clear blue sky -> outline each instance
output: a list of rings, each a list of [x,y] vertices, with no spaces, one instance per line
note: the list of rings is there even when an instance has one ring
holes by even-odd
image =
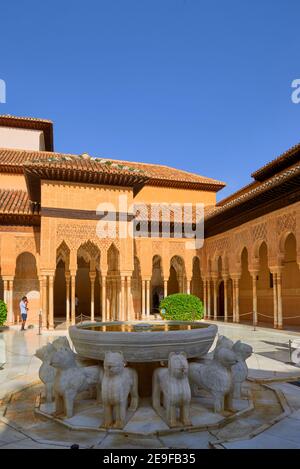
[[[249,182],[251,172],[300,141],[300,106],[291,102],[291,82],[300,76],[300,43],[299,36],[300,2],[296,0],[112,0],[59,1],[11,0],[1,2],[0,54],[0,78],[7,82],[7,104],[0,104],[0,113],[49,118],[55,122],[55,150],[63,152],[78,153],[87,152],[92,155],[137,161],[163,163],[226,181],[229,186],[219,194],[219,199]]]

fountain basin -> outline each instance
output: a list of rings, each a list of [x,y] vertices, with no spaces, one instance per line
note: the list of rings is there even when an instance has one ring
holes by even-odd
[[[208,352],[215,338],[218,326],[201,322],[156,321],[147,323],[135,322],[126,322],[88,323],[69,327],[69,334],[76,351],[79,355],[84,357],[103,361],[107,351],[117,351],[122,352],[126,361],[134,363],[156,362],[168,360],[168,357],[171,352],[179,352],[184,351],[189,359],[203,356]]]

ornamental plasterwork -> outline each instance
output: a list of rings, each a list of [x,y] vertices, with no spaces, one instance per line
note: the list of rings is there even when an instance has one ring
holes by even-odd
[[[73,250],[76,249],[76,250],[83,244],[88,241],[95,244],[99,249],[101,251],[107,251],[113,243],[119,250],[120,246],[120,243],[118,239],[105,238],[101,238],[97,236],[96,231],[96,225],[71,224],[67,225],[63,224],[59,224],[57,228],[57,245],[59,246],[63,240],[65,241],[68,247]]]
[[[208,252],[209,250],[210,257],[214,257],[214,255],[218,252],[224,252],[229,250],[230,249],[230,245],[229,238],[227,237],[222,238],[216,239],[209,243],[209,247]]]
[[[170,242],[169,245],[169,254],[170,258],[177,255],[182,257],[184,260],[185,256],[185,243],[184,241],[182,242]]]
[[[261,223],[251,227],[251,232],[252,240],[253,242],[259,240],[267,240],[267,224],[265,223]]]
[[[29,252],[35,255],[37,254],[37,250],[35,240],[31,237],[16,237],[16,252],[17,256],[22,253],[25,252]]]
[[[296,213],[294,212],[290,212],[288,213],[283,215],[277,218],[277,234],[281,235],[280,234],[285,231],[290,231],[295,232],[296,230]]]
[[[250,244],[250,235],[249,231],[244,229],[245,230],[239,231],[235,234],[234,240],[235,242],[235,246],[241,246],[239,247],[245,246],[249,246]]]

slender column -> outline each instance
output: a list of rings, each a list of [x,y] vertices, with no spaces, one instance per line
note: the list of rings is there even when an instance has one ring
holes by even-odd
[[[126,280],[125,276],[121,276],[121,310],[120,319],[121,321],[125,321],[125,278]]]
[[[4,285],[4,298],[3,298],[6,305],[7,305],[7,309],[9,309],[9,281],[7,280],[5,280],[3,281]]]
[[[111,287],[110,298],[110,312],[111,320],[114,321],[116,320],[115,311],[115,280],[113,277],[110,282]]]
[[[50,274],[52,275],[49,275],[49,328],[50,330],[54,329],[54,291],[53,287],[54,283],[54,275]]]
[[[142,318],[145,318],[146,316],[146,280],[142,279]]]
[[[206,320],[207,316],[207,280],[205,279],[203,279],[203,291],[204,299],[203,297],[204,303],[204,317]]]
[[[118,320],[121,321],[122,321],[122,306],[121,289],[121,281],[119,280],[117,280],[117,288],[118,306]]]
[[[253,325],[256,326],[257,326],[258,322],[257,299],[257,272],[251,272],[252,280],[252,289],[253,305],[252,310],[253,308]]]
[[[277,275],[277,284],[278,304],[278,311],[277,309],[278,315],[278,323],[277,325],[278,329],[282,329],[283,327],[283,322],[282,303],[282,275],[280,270]]]
[[[278,289],[277,274],[276,272],[272,272],[273,282],[273,302],[274,320],[274,328],[277,328],[278,324]]]
[[[146,280],[146,311],[146,315],[147,319],[150,319],[150,280]]]
[[[65,275],[66,287],[66,324],[68,325],[70,322],[70,273],[68,272],[67,271]]]
[[[224,321],[227,322],[228,322],[228,279],[225,275],[224,278],[224,313]]]
[[[102,315],[102,322],[106,322],[107,321],[106,308],[106,276],[104,275],[102,275],[101,284],[101,297]]]
[[[211,319],[211,281],[212,280],[208,279],[207,284],[207,296],[208,300],[207,305],[208,305],[207,309],[208,309],[207,313],[208,315],[208,319]]]
[[[72,271],[70,277],[71,275],[71,324],[74,325],[75,325],[76,319],[75,300],[75,296],[76,280],[76,271]]]
[[[133,312],[132,292],[132,280],[131,276],[127,276],[127,295],[128,313],[128,320],[132,320]]]
[[[217,279],[215,278],[213,278],[213,288],[214,306],[214,310],[213,308],[214,314],[214,320],[216,320],[218,319],[217,314],[218,314],[217,301]]]
[[[42,317],[43,327],[47,328],[48,309],[47,306],[47,276],[43,275],[42,278]]]
[[[239,323],[239,278],[236,278],[235,281],[235,286],[236,304],[236,313],[235,322],[238,323]]]
[[[91,291],[91,321],[94,321],[95,319],[95,286],[96,272],[90,272],[89,277],[90,275]]]
[[[168,296],[168,279],[164,279],[164,298]]]
[[[39,309],[39,313],[42,312],[43,312],[43,279],[41,275],[39,278],[39,288],[40,294]],[[43,316],[42,318],[42,322],[41,326],[43,327]]]
[[[8,315],[7,319],[9,324],[11,324],[14,322],[13,319],[13,284],[13,280],[9,280],[8,283],[9,296],[8,307]]]
[[[233,317],[232,319],[234,324],[236,321],[236,301],[235,286],[235,282],[234,278],[230,277],[232,278],[232,299],[233,313]]]
[[[111,315],[111,280],[109,276],[107,279],[107,286],[106,303],[106,311],[107,321],[111,321],[112,320]]]
[[[186,285],[187,283],[186,288],[186,292],[187,294],[191,294],[191,279],[187,278],[186,281]]]

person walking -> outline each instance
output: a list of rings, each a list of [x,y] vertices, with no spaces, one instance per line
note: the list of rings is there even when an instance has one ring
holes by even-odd
[[[28,300],[26,296],[23,296],[20,303],[20,313],[22,322],[21,331],[25,330],[25,326],[27,318],[28,308]]]

